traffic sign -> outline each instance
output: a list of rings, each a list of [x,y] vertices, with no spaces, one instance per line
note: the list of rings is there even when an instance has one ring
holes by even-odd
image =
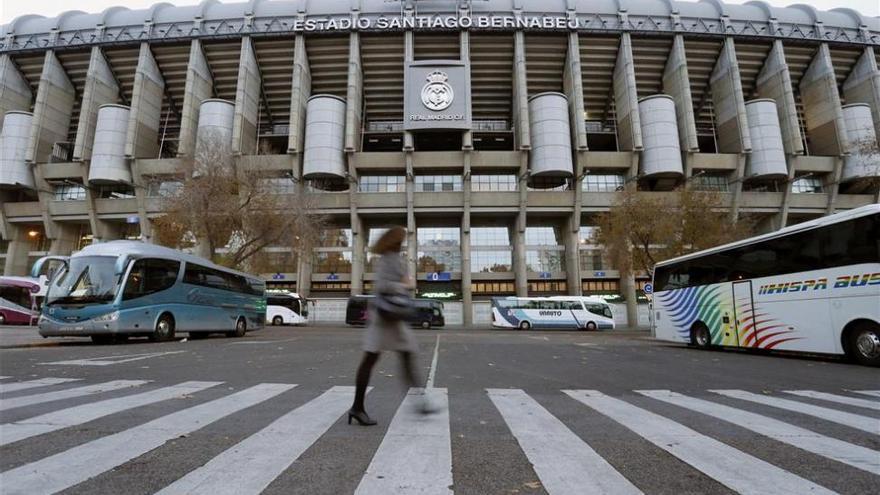
[[[652,294],[653,292],[653,285],[650,283],[645,283],[644,286],[643,290],[645,294]]]

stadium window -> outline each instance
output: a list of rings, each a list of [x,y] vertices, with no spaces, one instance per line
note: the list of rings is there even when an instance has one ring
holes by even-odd
[[[517,191],[517,180],[516,176],[511,174],[507,175],[480,175],[471,175],[471,187],[472,191],[486,192],[509,191]]]
[[[368,193],[384,193],[405,192],[405,187],[406,180],[404,176],[384,175],[363,175],[359,177],[358,186],[359,192]]]
[[[812,177],[803,177],[795,179],[792,183],[792,193],[803,194],[823,193],[823,186],[822,182],[819,178],[810,176]]]
[[[726,174],[713,174],[705,173],[703,174],[692,176],[692,189],[700,191],[723,192],[729,192],[729,180]]]
[[[583,191],[596,192],[613,192],[624,186],[625,178],[623,174],[589,174],[584,177],[581,187]]]

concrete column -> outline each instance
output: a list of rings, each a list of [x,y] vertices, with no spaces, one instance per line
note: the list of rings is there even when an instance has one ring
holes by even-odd
[[[349,57],[346,102],[346,116],[344,150],[348,153],[360,151],[362,144],[361,139],[363,96],[363,77],[360,50],[359,32],[351,32],[349,40]]]
[[[580,59],[579,39],[576,31],[568,34],[568,42],[567,55],[563,78],[564,91],[568,99],[573,148],[577,151],[586,151],[588,148],[584,112],[583,86]]]
[[[722,153],[742,153],[751,151],[751,143],[740,76],[733,38],[728,37],[724,39],[724,44],[710,79],[718,147],[718,151]]]
[[[871,108],[876,135],[880,141],[880,72],[873,47],[866,47],[856,65],[843,85],[844,96],[848,104],[857,103],[867,103]]]
[[[251,37],[245,36],[242,40],[233,122],[232,150],[235,155],[257,155],[257,145],[262,86],[261,75],[254,50]]]
[[[367,244],[368,242],[367,233],[356,207],[353,207],[351,211],[351,226],[353,243],[352,248],[351,294],[352,295],[359,295],[364,293],[363,284],[364,273]]]
[[[579,251],[578,234],[580,221],[575,219],[575,215],[569,215],[563,227],[564,236],[565,262],[566,277],[568,288],[567,292],[571,295],[581,295],[581,280],[579,262]]]
[[[311,288],[312,265],[313,251],[310,250],[300,253],[298,264],[297,287],[297,293],[303,297],[309,297]]]
[[[126,156],[132,158],[157,158],[159,153],[159,131],[161,123],[161,116],[165,85],[164,79],[148,43],[141,43],[138,64],[135,74],[125,151]]]
[[[621,291],[625,298],[626,307],[627,325],[630,327],[636,327],[638,324],[638,302],[636,296],[636,285],[633,271],[631,270],[629,273],[621,277],[620,281]]]
[[[469,325],[473,324],[473,304],[471,276],[471,248],[470,241],[471,219],[471,164],[473,145],[472,134],[469,130],[464,132],[463,139],[463,175],[462,179],[463,195],[463,209],[461,225],[460,245],[461,253],[461,281],[463,325]],[[470,71],[470,40],[468,31],[461,31],[460,36],[460,59]],[[468,15],[470,10],[464,10],[463,14]]]
[[[94,138],[98,109],[101,105],[111,103],[118,103],[120,95],[120,90],[115,77],[100,47],[94,46],[91,51],[90,61],[86,76],[80,108],[73,154],[73,160],[78,161],[90,159]]]
[[[304,149],[304,137],[307,101],[311,94],[311,77],[304,36],[298,35],[295,40],[293,73],[292,78],[292,90],[290,106],[288,153],[302,153]]]
[[[12,59],[7,53],[0,56],[0,120],[8,111],[30,111],[33,95],[30,86]],[[2,121],[0,121],[0,128],[2,126]]]
[[[520,154],[520,162],[518,186],[520,197],[519,209],[512,234],[513,240],[513,258],[515,281],[516,295],[520,297],[526,297],[528,294],[528,274],[526,264],[526,255],[525,234],[527,223],[527,199],[528,153],[524,152]]]
[[[463,210],[461,226],[460,246],[461,250],[461,284],[462,292],[463,324],[470,325],[473,321],[473,304],[471,282],[471,248],[470,241],[471,219],[471,154],[468,150],[464,152],[463,175]]]
[[[747,154],[740,154],[737,161],[737,166],[735,174],[735,178],[732,182],[733,190],[733,195],[730,213],[732,221],[736,221],[739,217],[739,210],[742,194],[742,188],[745,175],[745,170],[747,158]]]
[[[630,33],[622,33],[617,58],[613,74],[613,88],[618,138],[618,147],[620,151],[640,150],[642,146],[641,126],[638,108],[638,98],[633,57],[632,52]]]
[[[417,275],[417,255],[418,249],[416,232],[417,226],[414,211],[414,201],[415,187],[413,167],[413,159],[411,151],[405,154],[406,170],[406,217],[407,239],[407,264],[409,273],[414,277]]]
[[[65,222],[55,222],[54,232],[54,236],[51,241],[49,254],[65,256],[70,255],[76,247],[80,230],[79,224],[73,224]]]
[[[147,215],[147,185],[143,182],[139,161],[136,159],[131,162],[133,179],[137,187],[135,187],[135,196],[137,204],[137,211],[141,235],[141,239],[146,242],[152,242],[152,225]]]
[[[75,89],[53,51],[46,52],[34,107],[33,128],[28,147],[26,158],[30,163],[41,163],[48,162],[55,143],[67,141],[71,118],[76,96]]]
[[[24,231],[23,227],[11,224],[7,229],[8,249],[6,255],[3,273],[8,276],[24,276],[28,275],[29,266],[28,259],[28,253],[30,250],[30,244]]]
[[[417,242],[417,226],[414,211],[414,197],[415,191],[413,150],[414,149],[413,133],[405,131],[403,150],[405,155],[406,177],[406,212],[407,244],[407,260],[409,273],[415,278],[417,274],[418,247]],[[414,59],[414,34],[412,30],[406,30],[404,34],[404,70]],[[413,17],[413,11],[411,7],[407,7],[403,14],[408,17]]]
[[[514,124],[515,137],[517,149],[522,150],[526,150],[530,149],[530,131],[528,101],[528,94],[525,45],[524,34],[521,30],[514,33],[514,52],[512,113]]]
[[[828,46],[823,43],[804,74],[799,84],[807,131],[810,138],[810,152],[815,155],[838,156],[848,151],[846,135],[846,130],[836,78]]]
[[[789,70],[785,57],[783,44],[780,40],[776,40],[756,81],[757,92],[761,97],[770,98],[775,101],[779,118],[785,151],[787,155],[804,154],[803,140],[800,129],[796,104],[793,87]]]
[[[682,35],[676,35],[663,73],[663,92],[672,97],[675,103],[676,114],[678,122],[678,130],[681,149],[685,152],[697,152],[699,148],[695,123],[694,106],[692,97],[685,49]]]
[[[178,148],[178,157],[191,157],[195,150],[196,136],[200,106],[203,100],[211,98],[214,93],[213,77],[203,51],[200,40],[194,39],[191,43],[190,55],[187,70],[184,99],[181,110],[181,121]]]

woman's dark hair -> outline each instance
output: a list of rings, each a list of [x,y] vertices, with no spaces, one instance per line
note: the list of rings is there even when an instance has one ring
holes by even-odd
[[[407,232],[405,228],[400,226],[395,226],[388,229],[371,248],[372,253],[381,255],[389,253],[396,253],[400,252],[403,243],[406,237]]]

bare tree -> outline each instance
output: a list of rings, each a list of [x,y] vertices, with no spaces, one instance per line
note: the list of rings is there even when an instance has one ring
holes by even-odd
[[[752,233],[754,226],[748,220],[739,220],[732,223],[727,212],[722,211],[723,199],[719,193],[695,191],[685,188],[669,194],[652,194],[629,189],[621,192],[609,211],[599,215],[595,241],[604,247],[606,258],[624,275],[638,270],[652,275],[654,265],[663,260],[734,241],[746,237]]]
[[[176,247],[194,245],[197,254],[231,267],[250,269],[256,256],[267,247],[289,247],[300,255],[310,252],[324,226],[324,218],[314,213],[314,197],[299,187],[276,190],[277,182],[291,179],[268,177],[244,157],[236,164],[227,141],[216,133],[200,134],[193,160],[183,160],[178,175],[184,179],[177,194],[164,199],[162,209],[164,215],[155,222],[156,238],[160,243]],[[216,254],[219,248],[226,252],[221,255]]]

